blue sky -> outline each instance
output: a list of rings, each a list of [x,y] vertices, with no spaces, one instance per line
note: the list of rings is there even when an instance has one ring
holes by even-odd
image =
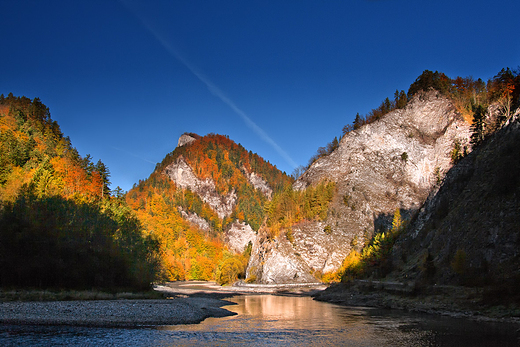
[[[517,16],[520,11],[519,0],[454,0],[252,1],[180,1],[106,0],[46,1],[6,0],[2,5],[0,67],[0,93],[39,97],[82,156],[90,154],[95,162],[100,158],[111,170],[112,189],[119,185],[126,191],[140,179],[146,179],[164,156],[175,148],[178,137],[184,132],[225,134],[290,174],[296,165],[305,165],[317,149],[341,134],[342,126],[352,122],[356,113],[366,114],[397,89],[407,91],[409,86],[425,69],[443,72],[451,77],[470,76],[486,80],[505,67],[517,68],[520,64],[520,39]]]

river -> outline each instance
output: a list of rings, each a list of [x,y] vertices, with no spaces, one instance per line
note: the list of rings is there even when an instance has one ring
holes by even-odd
[[[97,328],[58,326],[26,326],[0,325],[0,346],[6,346],[225,346],[229,345],[280,346],[465,346],[519,346],[515,326],[501,323],[488,323],[423,314],[413,314],[400,311],[365,308],[346,307],[315,301],[306,296],[242,295],[228,299],[236,304],[224,307],[238,315],[222,318],[209,318],[199,324],[126,329],[114,328]]]

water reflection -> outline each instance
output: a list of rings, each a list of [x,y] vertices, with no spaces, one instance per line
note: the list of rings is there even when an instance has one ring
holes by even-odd
[[[352,308],[317,302],[308,297],[275,296],[269,295],[245,295],[229,299],[236,304],[224,307],[239,314],[223,318],[210,318],[199,324],[189,325],[167,326],[157,328],[125,329],[73,327],[61,326],[12,326],[0,325],[0,346],[230,346],[352,346],[356,347],[373,346],[440,346],[444,347],[515,346],[519,345],[515,332],[518,327],[513,325],[481,323],[460,319],[455,319],[431,315],[411,314],[399,311],[380,310],[365,308]]]
[[[518,346],[514,327],[502,324],[479,323],[471,321],[430,315],[412,314],[397,311],[381,310],[366,308],[350,308],[314,301],[308,297],[300,297],[261,295],[249,295],[236,297],[230,300],[238,305],[224,307],[239,314],[237,316],[215,319],[209,319],[198,325],[189,325],[166,327],[164,332],[167,338],[162,342],[168,345],[168,339],[184,345],[249,345],[312,346],[316,345],[355,346]]]

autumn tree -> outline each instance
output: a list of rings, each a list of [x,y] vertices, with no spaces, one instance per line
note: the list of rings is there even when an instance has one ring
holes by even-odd
[[[451,81],[445,74],[437,71],[433,72],[429,70],[424,70],[422,74],[410,85],[407,95],[409,100],[416,94],[421,91],[427,91],[433,89],[438,91],[445,95],[447,95],[450,89]]]

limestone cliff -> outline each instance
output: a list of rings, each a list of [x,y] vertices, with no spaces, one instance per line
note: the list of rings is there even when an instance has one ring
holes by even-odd
[[[281,234],[271,246],[262,245],[254,249],[248,268],[248,274],[263,283],[281,283],[293,281],[297,278],[310,281],[309,272],[322,273],[337,270],[352,248],[360,249],[375,231],[390,224],[395,210],[399,208],[406,218],[419,209],[432,190],[451,166],[451,153],[455,140],[465,146],[469,143],[470,127],[456,111],[449,100],[434,91],[416,94],[405,109],[395,110],[373,123],[365,125],[343,137],[338,148],[328,156],[319,159],[294,183],[293,188],[300,190],[310,185],[315,185],[324,180],[336,181],[336,192],[325,220],[320,222],[310,221],[293,226],[289,243],[285,234]],[[291,271],[282,269],[284,264],[292,264]],[[270,258],[277,258],[276,262],[269,262]]]
[[[196,141],[196,137],[193,136],[185,133],[179,137],[177,147],[181,147]]]
[[[236,203],[236,193],[232,190],[228,195],[220,196],[216,190],[215,183],[209,177],[204,180],[197,177],[190,166],[189,166],[181,155],[178,158],[164,169],[164,173],[174,181],[176,185],[182,188],[188,188],[199,195],[203,201],[209,204],[218,214],[219,218],[223,219],[231,214]]]
[[[242,169],[248,180],[253,186],[254,188],[259,190],[268,198],[270,198],[272,194],[273,190],[272,189],[264,179],[259,175],[254,172],[249,172],[244,166]]]
[[[243,253],[246,248],[250,242],[252,243],[256,242],[257,237],[257,233],[252,229],[250,225],[239,221],[234,221],[231,225],[229,229],[224,232],[224,241],[228,246],[232,250],[237,253]]]
[[[192,212],[188,212],[184,211],[181,207],[178,207],[178,209],[183,219],[184,219],[195,225],[200,229],[206,232],[207,232],[211,231],[211,227],[208,222],[203,218]]]

